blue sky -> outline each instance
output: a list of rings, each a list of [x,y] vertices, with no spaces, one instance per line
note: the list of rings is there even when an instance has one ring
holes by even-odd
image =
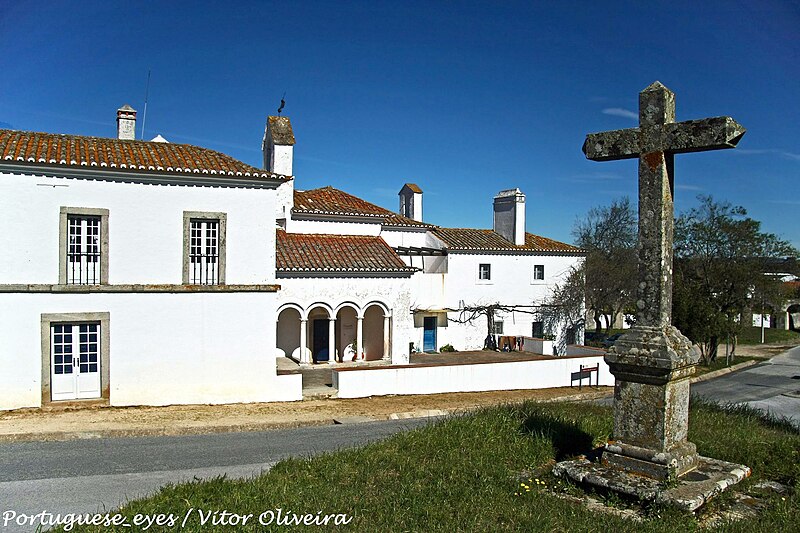
[[[255,166],[261,166],[260,144],[266,116],[275,113],[283,92],[296,137],[295,170],[299,190],[331,185],[396,211],[401,184],[415,181],[424,191],[425,221],[453,227],[491,227],[492,197],[502,189],[518,187],[527,194],[527,231],[568,242],[575,219],[623,194],[636,198],[636,161],[589,162],[580,151],[586,133],[636,126],[638,92],[657,79],[676,93],[678,121],[729,114],[749,130],[737,149],[676,156],[676,210],[692,207],[701,193],[745,207],[764,227],[800,247],[800,3],[788,0],[733,2],[457,2],[238,2],[202,5],[192,2],[37,2],[0,0],[0,128],[114,137],[116,109],[127,102],[142,113],[148,69],[152,72],[145,134],[219,150]]]

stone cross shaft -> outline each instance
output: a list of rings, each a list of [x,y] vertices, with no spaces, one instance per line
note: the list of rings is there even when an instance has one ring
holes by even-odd
[[[673,213],[674,183],[673,170],[674,154],[735,147],[745,132],[744,128],[729,116],[679,122],[675,122],[675,95],[657,80],[639,94],[639,127],[591,134],[587,135],[583,150],[588,159],[599,161],[639,158],[639,284],[637,294],[637,325],[662,328],[671,325],[673,234]]]

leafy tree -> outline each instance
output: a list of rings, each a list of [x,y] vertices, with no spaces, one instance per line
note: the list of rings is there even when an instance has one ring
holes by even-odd
[[[570,270],[563,283],[555,285],[549,297],[535,312],[537,319],[542,321],[544,331],[553,332],[563,327],[567,331],[571,331],[576,335],[585,328],[585,285],[584,268],[581,266]],[[566,346],[571,340],[568,335],[563,335],[558,338],[557,353],[566,353]]]
[[[636,248],[638,232],[637,225],[637,215],[631,205],[629,198],[625,197],[613,201],[611,205],[591,209],[583,220],[578,221],[572,231],[577,245],[588,252],[583,268],[586,284],[586,306],[592,311],[596,330],[601,331],[601,316],[606,315],[612,317],[606,328],[607,333],[616,318],[624,309],[632,304],[635,297],[637,278],[637,267]]]
[[[715,202],[711,196],[699,196],[700,205],[676,218],[675,233],[673,308],[673,323],[694,342],[700,346],[703,360],[706,364],[715,359],[720,339],[731,338],[735,346],[736,338],[742,327],[741,318],[747,309],[761,311],[766,304],[778,305],[785,293],[781,281],[773,276],[765,275],[769,261],[775,258],[798,253],[789,243],[770,233],[761,232],[760,222],[748,217],[744,207],[735,207],[726,202]]]

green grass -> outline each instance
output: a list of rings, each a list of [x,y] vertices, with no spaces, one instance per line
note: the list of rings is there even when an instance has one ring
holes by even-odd
[[[555,497],[548,488],[558,483],[547,474],[553,461],[585,452],[608,439],[612,428],[611,408],[587,404],[547,404],[525,403],[481,410],[468,416],[450,418],[431,426],[400,434],[378,443],[311,458],[284,460],[263,476],[245,482],[219,479],[167,487],[151,498],[132,502],[123,508],[124,515],[174,513],[182,518],[189,508],[256,515],[247,526],[234,528],[200,527],[196,513],[185,528],[150,528],[159,531],[287,531],[299,529],[258,526],[258,514],[278,507],[300,513],[346,513],[354,518],[342,530],[372,532],[392,531],[435,532],[478,531],[607,532],[611,531],[668,532],[697,530],[699,524],[693,516],[669,509],[651,508],[648,520],[638,524],[613,515],[587,511],[583,506]],[[800,434],[779,421],[760,418],[752,409],[725,409],[709,404],[693,405],[689,436],[702,454],[749,465],[755,473],[740,486],[746,491],[756,480],[769,479],[789,485],[793,491],[784,497],[767,496],[766,507],[758,518],[726,525],[724,531],[755,532],[790,531],[800,523]],[[106,526],[81,531],[115,531]],[[519,486],[522,473],[530,492]],[[609,502],[618,505],[622,502],[610,497]],[[538,484],[526,479],[542,479]],[[121,526],[116,531],[132,531]]]
[[[755,357],[745,356],[735,356],[730,365],[726,364],[726,359],[724,353],[724,346],[722,353],[718,354],[716,359],[708,365],[698,364],[696,368],[696,375],[701,375],[713,371],[718,370],[742,363],[751,360],[762,361],[763,359]]]
[[[764,328],[765,338],[765,343],[784,342],[800,342],[800,332],[771,328]],[[761,343],[761,328],[757,327],[746,327],[738,337],[739,344],[757,344]],[[724,344],[721,346],[724,348]]]

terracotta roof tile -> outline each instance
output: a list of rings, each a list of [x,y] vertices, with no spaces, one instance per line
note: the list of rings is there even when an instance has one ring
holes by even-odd
[[[165,143],[19,131],[0,129],[0,164],[7,162],[18,162],[65,167],[81,167],[131,169],[139,173],[155,172],[171,174],[199,174],[242,179],[254,179],[287,180],[292,178],[271,173],[246,164],[220,152],[185,144]]]
[[[294,191],[294,213],[372,217],[382,220],[382,225],[393,226],[424,227],[434,227],[398,214],[337,189],[329,186],[327,187],[305,191]]]
[[[451,251],[506,251],[529,252],[552,252],[578,254],[584,254],[584,251],[574,246],[526,232],[526,243],[520,246],[514,245],[492,230],[460,228],[436,228],[434,232],[446,245]]]
[[[371,272],[396,273],[412,273],[418,269],[408,267],[382,238],[373,236],[334,235],[316,234],[296,234],[278,230],[277,235],[276,260],[276,269],[279,273],[294,272],[362,273]]]

